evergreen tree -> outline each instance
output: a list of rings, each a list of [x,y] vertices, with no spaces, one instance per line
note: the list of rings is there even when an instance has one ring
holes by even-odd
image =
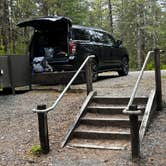
[[[151,50],[157,47],[164,49],[166,48],[166,18],[166,0],[134,0],[132,1],[126,0],[61,0],[0,0],[0,54],[15,53],[19,54],[25,52],[32,33],[31,29],[27,28],[20,29],[15,26],[18,22],[26,20],[32,18],[44,16],[65,16],[71,18],[74,24],[90,26],[102,28],[108,31],[114,35],[118,39],[123,40],[123,43],[128,49],[130,57],[130,67],[138,69],[140,68],[143,62],[145,56],[148,50]],[[166,57],[162,57],[162,64],[166,63]]]

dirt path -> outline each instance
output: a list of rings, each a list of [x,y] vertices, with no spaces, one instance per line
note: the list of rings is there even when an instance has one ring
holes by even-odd
[[[49,113],[48,116],[50,143],[51,150],[48,155],[34,156],[29,153],[30,150],[33,145],[39,144],[38,135],[37,115],[32,113],[32,108],[35,108],[37,104],[45,103],[49,106],[59,94],[60,86],[49,87],[50,91],[47,87],[36,87],[33,91],[15,95],[0,95],[0,166],[20,166],[24,165],[43,166],[85,166],[119,166],[132,165],[130,161],[130,151],[114,151],[72,148],[61,148],[60,144],[69,127],[72,123],[78,111],[86,96],[85,85],[75,85],[70,88],[72,89],[65,96],[55,111]],[[144,166],[145,165],[164,166],[166,162],[165,153],[166,155],[166,120],[165,122],[166,114],[166,108],[163,111],[158,113],[150,127],[144,140],[141,149],[141,156],[140,165]],[[112,74],[109,76],[103,73],[98,82],[94,83],[94,88],[98,93],[99,95],[124,96],[129,96],[131,93],[133,85],[136,80],[137,72],[132,72],[126,77],[117,77],[117,75]],[[143,95],[147,96],[150,91],[154,86],[154,72],[146,72],[140,86],[137,96]],[[162,71],[163,98],[163,106],[166,107],[166,71]]]

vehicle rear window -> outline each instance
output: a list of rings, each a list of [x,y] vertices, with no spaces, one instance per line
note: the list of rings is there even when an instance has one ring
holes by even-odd
[[[81,29],[73,29],[72,32],[72,36],[73,40],[90,40],[90,35],[88,31],[89,30]]]

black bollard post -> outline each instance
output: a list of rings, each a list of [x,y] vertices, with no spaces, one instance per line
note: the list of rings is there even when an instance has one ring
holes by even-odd
[[[47,112],[38,112],[38,114],[37,112],[38,116],[39,132],[39,136],[41,148],[43,153],[46,154],[48,153],[50,149],[49,146],[48,130],[47,116]],[[37,108],[37,110],[42,110],[46,109],[46,105],[38,105]]]
[[[132,115],[129,115],[130,123],[131,139],[131,143],[132,159],[134,160],[139,158],[140,154],[140,148],[139,133],[139,128],[138,115],[134,114],[130,114]],[[135,110],[137,110],[137,105],[133,105],[129,107],[129,110],[131,110],[131,112]]]
[[[157,106],[157,110],[162,110],[162,93],[161,82],[161,78],[160,63],[160,51],[159,49],[155,49],[154,51],[154,55],[155,69],[155,75],[156,91],[156,96]]]
[[[90,92],[93,90],[92,79],[92,71],[93,73],[92,69],[91,64],[92,66],[91,61],[91,60],[90,58],[85,67],[86,75],[86,79],[87,91],[87,96],[89,93]]]

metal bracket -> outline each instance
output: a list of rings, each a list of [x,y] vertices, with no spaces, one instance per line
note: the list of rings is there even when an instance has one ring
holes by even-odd
[[[134,111],[128,110],[124,110],[123,112],[124,114],[133,115],[138,115],[142,114],[142,111],[140,110]]]
[[[137,115],[142,114],[142,113],[141,109],[140,111],[137,105],[132,105],[130,106],[129,107],[129,108],[123,110],[123,113],[126,114],[133,115]]]

